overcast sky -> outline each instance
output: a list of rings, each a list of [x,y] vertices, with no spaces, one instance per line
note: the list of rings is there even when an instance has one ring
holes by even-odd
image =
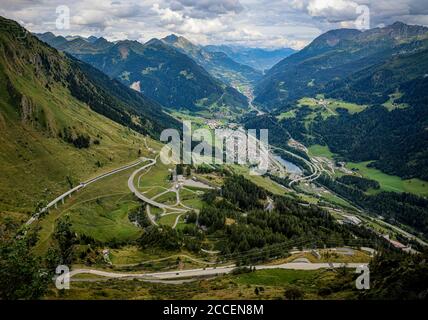
[[[257,47],[291,47],[299,49],[319,35],[327,30],[344,27],[354,28],[359,16],[366,11],[361,5],[366,5],[370,13],[370,28],[401,21],[411,24],[428,25],[428,0],[422,0],[159,0],[61,0],[0,0],[0,15],[16,20],[32,32],[51,32],[64,35],[103,36],[110,40],[132,39],[144,42],[154,37],[160,38],[172,33],[184,36],[196,43],[203,44],[236,44]],[[55,23],[58,17],[55,9],[63,4],[70,9],[70,25],[68,30],[58,29]]]

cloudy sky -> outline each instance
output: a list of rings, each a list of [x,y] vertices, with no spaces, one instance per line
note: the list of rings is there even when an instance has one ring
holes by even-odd
[[[343,27],[367,27],[369,22],[371,28],[401,21],[411,24],[428,25],[428,0],[240,0],[75,0],[0,0],[0,15],[16,20],[32,32],[43,32],[50,31],[56,34],[89,36],[90,35],[103,36],[110,40],[132,39],[144,42],[154,37],[160,38],[172,33],[182,35],[198,44],[219,44],[223,43],[261,47],[286,47],[301,48],[320,34],[331,29]],[[66,26],[59,17],[65,5],[70,11],[69,29],[60,29]]]

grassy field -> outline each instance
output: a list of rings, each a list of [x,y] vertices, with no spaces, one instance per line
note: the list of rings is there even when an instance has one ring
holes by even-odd
[[[329,159],[332,159],[334,155],[331,151],[330,151],[328,146],[315,145],[311,145],[313,146],[308,147],[308,152],[310,156],[321,157],[325,157]]]
[[[90,236],[99,241],[107,241],[113,239],[126,241],[137,237],[141,231],[130,222],[127,217],[127,213],[134,208],[141,204],[133,197],[128,188],[127,181],[130,175],[137,168],[132,168],[97,181],[84,189],[73,195],[73,197],[66,200],[64,205],[60,205],[58,209],[52,210],[45,216],[33,223],[32,228],[39,229],[39,240],[35,247],[35,251],[39,253],[45,253],[51,242],[56,222],[65,215],[69,215],[72,223],[72,227],[76,232]]]
[[[182,199],[182,202],[185,206],[196,209],[201,210],[204,204],[200,197],[195,195],[191,198],[188,198]]]
[[[184,218],[184,216],[181,216],[179,219],[179,221],[176,227],[177,230],[181,230],[187,225],[193,227],[196,225],[193,223],[185,223]]]
[[[358,163],[350,162],[346,164],[346,168],[350,170],[355,169],[360,174],[366,178],[378,181],[381,187],[380,190],[371,191],[372,193],[381,191],[402,192],[407,192],[423,196],[428,196],[428,182],[418,179],[412,179],[404,180],[397,176],[389,175],[375,168],[370,168],[366,166],[371,162],[362,162]],[[328,146],[313,145],[308,148],[309,156],[324,157],[333,159],[334,155],[329,149]]]
[[[163,216],[158,220],[158,224],[163,225],[170,226],[171,228],[174,224],[176,219],[181,213],[177,213],[175,214],[170,214]]]
[[[278,120],[289,119],[295,118],[296,117],[296,113],[295,110],[290,110],[282,113],[278,116],[277,117]]]
[[[396,93],[389,95],[389,100],[382,105],[387,108],[390,112],[391,111],[395,109],[403,109],[408,107],[408,105],[404,103],[396,103],[395,101],[399,99],[403,96],[403,94],[399,92],[396,92]]]
[[[337,112],[337,109],[340,108],[348,110],[349,113],[352,114],[361,112],[367,108],[368,107],[364,105],[360,105],[353,103],[351,103],[333,99],[328,99],[324,100],[326,101],[328,108],[329,108]]]
[[[365,105],[360,105],[339,100],[333,99],[324,99],[323,95],[318,95],[316,99],[314,98],[305,97],[299,100],[297,104],[298,107],[306,106],[316,111],[320,111],[323,118],[326,118],[334,115],[338,115],[337,110],[340,108],[345,109],[351,114],[357,113],[363,111],[368,107]],[[323,103],[320,102],[323,101]]]
[[[158,160],[157,164],[150,169],[142,174],[139,184],[140,186],[139,190],[144,193],[147,197],[152,198],[172,187],[173,184],[170,180],[170,174],[168,170],[173,166],[167,166]],[[201,209],[202,207],[201,195],[197,193],[200,189],[190,187],[186,187],[179,190],[181,200],[183,204],[189,207],[197,209]],[[154,199],[158,202],[172,205],[176,205],[176,196],[175,192],[168,192]],[[157,212],[155,208],[151,208],[154,215]],[[135,184],[138,184],[138,177],[136,177]]]
[[[274,269],[270,270],[261,270],[236,276],[235,281],[240,284],[248,285],[269,286],[274,286],[290,284],[294,284],[300,282],[308,283],[314,281],[319,274],[318,272],[311,271],[297,270],[293,270]]]
[[[158,197],[155,198],[155,202],[156,201],[160,203],[164,203],[170,205],[175,205],[176,203],[177,197],[175,192],[168,192],[164,194],[163,194]]]
[[[278,184],[274,182],[270,179],[266,177],[254,175],[250,175],[249,171],[250,170],[246,167],[235,165],[232,166],[233,170],[236,174],[240,174],[260,187],[261,187],[273,193],[274,194],[280,195],[284,195],[285,193],[285,189]]]
[[[141,205],[138,201],[127,200],[120,196],[110,198],[102,199],[94,203],[88,204],[83,207],[70,210],[68,213],[71,217],[71,221],[73,225],[73,230],[78,234],[83,234],[88,235],[99,241],[106,242],[115,239],[121,241],[130,241],[135,240],[141,235],[142,230],[134,225],[129,221],[128,214],[132,209],[135,209]],[[126,196],[126,198],[131,198],[131,196]]]
[[[173,166],[168,166],[162,163],[162,161],[158,160],[157,163],[148,170],[142,173],[141,179],[139,185],[141,191],[146,191],[153,187],[159,188],[153,191],[150,195],[154,192],[153,196],[165,190],[164,188],[171,188],[170,174],[168,170],[169,169],[173,168]],[[136,186],[138,182],[138,175],[135,181]]]
[[[206,123],[205,119],[201,117],[192,115],[184,112],[180,112],[175,110],[171,110],[170,113],[172,116],[180,121],[184,121],[187,120],[192,122],[192,130],[198,129],[200,128],[204,128],[208,129],[209,128]]]
[[[145,249],[143,250],[137,246],[133,246],[126,246],[116,249],[110,249],[110,258],[112,263],[116,265],[127,264],[133,264],[140,263],[144,261],[150,261],[158,259],[162,259],[170,256],[177,253],[175,252],[166,251],[158,248],[154,249]]]
[[[331,203],[342,207],[351,209],[355,209],[349,202],[341,198],[330,192],[326,193],[322,193],[321,195],[321,199]]]
[[[366,167],[370,162],[353,163],[351,162],[346,164],[346,167],[351,170],[356,169],[358,173],[364,177],[378,181],[383,191],[402,192],[407,192],[412,193],[423,196],[428,196],[428,182],[418,179],[403,180],[399,177],[386,174],[379,170],[374,168]]]
[[[151,198],[167,190],[167,188],[163,187],[151,186],[147,186],[149,187],[140,188],[140,191],[146,196],[149,198]],[[143,181],[142,179],[141,181]]]

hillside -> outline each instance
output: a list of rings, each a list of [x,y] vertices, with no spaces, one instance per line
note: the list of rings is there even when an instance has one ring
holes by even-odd
[[[342,80],[333,81],[327,84],[325,91],[327,96],[361,104],[380,104],[385,103],[389,100],[398,100],[391,103],[399,102],[404,95],[405,100],[414,94],[409,91],[408,83],[425,79],[428,68],[428,43],[427,41],[425,49],[413,50],[412,45],[406,51],[402,51],[399,55],[394,55],[383,62],[376,64],[354,74]]]
[[[376,74],[373,79],[379,79],[379,84],[372,87],[367,86],[363,87],[354,86],[351,90],[356,94],[368,89],[375,95],[385,78],[382,71],[376,69],[393,57],[399,57],[427,49],[428,43],[428,29],[420,26],[410,26],[399,22],[384,28],[377,28],[362,32],[351,29],[332,30],[322,35],[301,51],[281,61],[270,70],[256,88],[256,102],[270,108],[278,107],[305,96],[314,96],[315,94],[333,92],[339,87],[348,87],[349,79],[359,78],[371,72]],[[388,90],[381,95],[381,99],[370,99],[371,102],[384,103],[388,98],[387,93],[394,92],[400,84],[408,79],[395,76],[394,82],[389,84]],[[413,76],[423,76],[421,68],[416,74],[412,72]],[[340,96],[338,92],[333,96]]]
[[[285,59],[272,68],[257,88],[256,102],[270,109],[276,109],[277,121],[296,139],[308,145],[316,144],[327,145],[339,160],[354,162],[370,162],[370,167],[377,168],[390,175],[396,175],[405,179],[418,178],[428,180],[428,173],[426,169],[428,142],[426,130],[427,118],[426,98],[428,65],[428,28],[396,23],[388,27],[372,29],[364,32],[348,29],[333,30],[322,35],[301,51]]]
[[[136,160],[139,155],[147,154],[144,137],[141,133],[156,137],[164,127],[177,125],[174,120],[162,112],[160,106],[136,92],[127,88],[116,81],[112,81],[100,72],[89,66],[68,57],[43,43],[13,21],[0,17],[0,137],[0,208],[3,219],[14,216],[25,220],[25,214],[34,212],[37,205],[52,199],[83,180],[116,167]]]
[[[230,85],[240,86],[240,84],[247,84],[254,85],[257,81],[261,79],[262,75],[260,71],[256,70],[251,67],[234,61],[225,52],[216,51],[210,52],[199,46],[195,45],[185,38],[174,35],[170,35],[162,39],[161,40],[177,49],[190,57],[209,72],[215,77]]]
[[[101,37],[100,38],[94,37],[85,38],[77,36],[78,37],[68,37],[56,36],[50,32],[35,34],[40,40],[46,43],[59,50],[64,51],[71,53],[93,53],[100,52],[106,50],[114,45],[114,44]]]
[[[194,112],[203,111],[209,108],[214,111],[219,111],[225,108],[239,113],[242,109],[248,107],[247,99],[237,91],[214,78],[204,69],[185,54],[157,39],[153,39],[144,44],[134,41],[124,40],[108,46],[103,38],[99,43],[86,41],[79,38],[60,45],[57,49],[67,52],[79,59],[90,64],[113,78],[117,79],[127,86],[142,93],[168,108],[175,109],[186,109]],[[55,46],[55,40],[41,36],[49,44]]]

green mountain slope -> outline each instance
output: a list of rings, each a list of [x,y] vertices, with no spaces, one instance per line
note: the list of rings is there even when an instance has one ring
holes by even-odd
[[[116,81],[112,81],[100,72],[91,67],[72,59],[43,43],[13,21],[0,17],[0,207],[2,219],[14,212],[21,214],[34,212],[38,203],[52,199],[81,181],[93,176],[137,159],[139,155],[147,154],[144,137],[139,132],[157,136],[162,128],[177,125],[174,120],[162,112],[160,106]]]
[[[238,86],[241,84],[248,84],[253,85],[262,78],[262,73],[249,66],[236,62],[224,53],[219,51],[217,52],[213,52],[207,51],[203,48],[195,45],[185,38],[174,35],[170,35],[160,40],[176,48],[190,57],[209,72],[215,77],[232,86]]]
[[[420,49],[415,52],[411,49],[398,55],[394,55],[385,61],[369,67],[350,76],[342,80],[332,81],[327,85],[325,90],[328,97],[340,99],[361,104],[381,104],[395,98],[398,101],[404,95],[408,95],[408,88],[405,84],[416,80],[425,78],[428,67],[428,41],[425,49]]]
[[[405,179],[416,178],[428,180],[427,164],[428,160],[427,112],[428,94],[428,28],[397,23],[387,27],[374,29],[363,32],[345,29],[330,31],[314,40],[308,47],[282,61],[271,69],[258,88],[257,102],[267,107],[276,109],[277,121],[294,138],[308,145],[317,144],[326,145],[342,160],[353,162],[370,162],[370,166],[392,175],[397,175]]]
[[[102,40],[102,44],[91,43],[81,39],[76,39],[58,47],[58,49],[69,53],[81,60],[90,64],[105,73],[112,78],[116,78],[124,84],[142,93],[169,108],[176,109],[185,109],[193,111],[201,111],[211,108],[216,111],[226,108],[238,113],[248,106],[247,99],[237,91],[215,79],[204,69],[186,55],[159,40],[154,39],[144,44],[134,41],[124,40],[108,46]],[[54,45],[53,39],[46,39],[47,43]]]
[[[426,49],[428,45],[428,29],[420,26],[410,26],[399,22],[387,27],[373,29],[363,32],[350,29],[342,29],[330,31],[317,38],[308,46],[299,52],[283,60],[272,68],[256,88],[256,102],[270,108],[275,108],[305,96],[312,96],[318,93],[324,93],[335,90],[338,86],[346,87],[348,83],[347,79],[359,74],[366,74],[369,69],[384,63],[393,56],[400,56]],[[399,85],[402,78],[396,77],[394,84],[395,88]],[[355,86],[353,91],[366,91],[367,86],[360,90]],[[386,95],[383,100],[389,99]]]

